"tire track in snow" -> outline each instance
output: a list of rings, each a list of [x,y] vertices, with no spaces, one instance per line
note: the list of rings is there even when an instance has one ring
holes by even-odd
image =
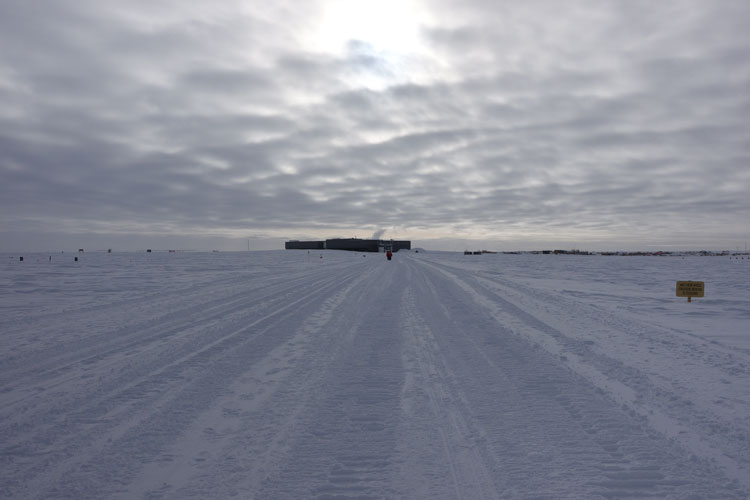
[[[368,294],[364,285],[376,270],[372,267],[354,279],[347,280],[316,309],[309,309],[291,339],[273,349],[228,387],[227,391],[193,422],[173,444],[165,447],[132,483],[137,485],[121,498],[157,496],[164,499],[207,498],[228,498],[240,495],[244,498],[263,498],[256,496],[264,480],[277,473],[288,459],[290,446],[296,438],[300,420],[307,414],[324,387],[327,370],[345,343],[347,328],[353,318],[348,318],[345,303],[358,296]]]
[[[178,374],[182,372],[181,363],[190,362],[186,357],[180,362],[181,351],[194,358],[196,353],[206,349],[206,331],[202,323],[190,328],[197,340],[179,346],[173,338],[164,338],[157,341],[149,341],[148,345],[138,351],[136,362],[127,361],[128,365],[123,367],[121,361],[116,359],[115,363],[120,365],[119,370],[106,373],[107,378],[93,381],[87,376],[75,374],[59,380],[55,378],[55,395],[50,395],[49,391],[40,391],[35,397],[36,404],[20,411],[17,405],[5,404],[3,410],[6,414],[0,432],[9,437],[4,441],[4,447],[11,453],[28,453],[29,446],[23,443],[47,443],[44,448],[48,448],[59,439],[65,439],[66,434],[59,432],[62,419],[77,416],[73,422],[64,421],[65,426],[75,426],[79,421],[90,425],[99,424],[106,425],[147,406],[154,397],[166,397],[161,394],[169,381],[183,376]],[[106,369],[110,364],[102,366],[82,368],[81,373]],[[170,375],[157,384],[153,382],[154,378],[165,373]],[[262,312],[249,308],[247,316],[252,317]],[[52,403],[55,409],[54,415],[44,412]],[[167,328],[168,334],[184,327],[182,321],[176,329]],[[279,310],[274,306],[271,310],[273,316]],[[246,330],[252,330],[252,326],[243,325]],[[183,349],[165,349],[168,344],[170,348],[179,347]],[[335,284],[335,280],[331,280],[329,284]]]
[[[673,495],[680,497],[692,494],[708,498],[745,498],[741,488],[722,477],[721,472],[708,461],[696,459],[644,424],[646,420],[627,407],[613,404],[609,394],[570,370],[570,366],[553,348],[550,353],[537,347],[554,348],[554,338],[547,345],[524,333],[529,326],[514,320],[512,306],[461,279],[456,274],[432,263],[419,261],[433,285],[430,299],[424,298],[424,307],[437,300],[444,305],[444,313],[430,324],[444,351],[457,354],[451,361],[466,360],[463,367],[453,366],[461,380],[484,381],[482,391],[465,385],[465,392],[493,447],[504,450],[500,475],[507,486],[502,496],[547,498],[534,489],[539,477],[546,477],[537,486],[543,489],[559,471],[572,472],[573,476],[556,478],[554,483],[559,489],[548,498],[571,497],[581,498],[618,497],[626,495],[663,497]]]
[[[607,393],[613,399],[644,419],[652,427],[668,438],[678,441],[689,453],[720,465],[728,477],[741,483],[745,489],[750,488],[750,430],[744,417],[733,421],[712,410],[717,393],[702,394],[706,376],[718,380],[713,389],[720,394],[733,394],[720,381],[748,371],[744,352],[730,354],[721,350],[713,355],[709,346],[696,347],[695,340],[653,327],[659,334],[646,335],[647,327],[633,324],[611,313],[584,306],[573,300],[554,296],[547,292],[536,292],[525,286],[506,281],[501,284],[497,275],[491,279],[469,273],[462,285],[476,295],[496,317],[514,327],[514,331],[559,357],[570,368]],[[647,363],[640,370],[615,358],[618,341],[626,346],[628,358],[632,358],[634,349],[642,351],[636,362],[656,352],[662,351],[661,360],[671,363],[670,368],[661,370],[678,379],[690,380],[700,373],[701,377],[692,387],[681,387],[671,378],[649,376]],[[582,340],[577,332],[566,334],[560,330],[568,322],[608,335],[606,347],[609,352],[595,349],[597,342]],[[706,364],[697,369],[686,362],[698,351],[706,351]],[[543,305],[532,306],[528,304],[530,297],[538,293],[543,295]],[[552,315],[557,321],[557,326],[553,326],[542,319]],[[459,271],[442,269],[453,277]],[[521,305],[532,309],[533,313],[527,312]],[[562,302],[566,307],[557,307]]]
[[[133,498],[232,498],[509,498],[746,498],[705,461],[691,459],[683,450],[643,424],[644,420],[570,369],[569,362],[540,348],[539,338],[522,336],[541,326],[473,278],[454,269],[447,273],[406,253],[385,267],[377,262],[300,274],[295,286],[281,286],[287,295],[271,298],[256,288],[239,286],[227,294],[207,284],[211,298],[196,293],[187,303],[200,322],[202,305],[228,297],[247,298],[248,312],[239,304],[227,308],[225,316],[184,329],[154,343],[146,339],[118,357],[117,352],[90,365],[88,383],[64,383],[72,394],[27,407],[28,416],[35,419],[17,449],[5,445],[14,432],[1,424],[3,481],[0,495],[24,498]],[[144,323],[157,338],[179,319],[149,311]],[[35,424],[51,425],[34,433]]]
[[[402,336],[398,327],[401,287],[398,262],[383,267],[349,297],[343,309],[345,317],[330,326],[339,330],[340,349],[326,367],[319,391],[296,424],[297,432],[291,439],[285,461],[266,479],[255,493],[255,498],[330,500],[348,498],[372,499],[395,497],[395,492],[391,480],[394,468],[400,395],[404,375],[401,360]]]
[[[7,379],[27,379],[34,377],[42,379],[50,375],[59,377],[61,372],[82,363],[94,363],[109,355],[118,354],[143,342],[161,341],[171,333],[184,331],[188,325],[205,324],[247,310],[249,306],[259,307],[299,291],[298,286],[314,286],[309,272],[299,276],[279,278],[259,282],[247,281],[245,277],[234,278],[245,282],[234,283],[231,291],[226,291],[227,285],[226,279],[197,290],[186,296],[181,289],[155,299],[151,296],[137,300],[127,300],[127,326],[123,327],[119,322],[111,322],[102,330],[92,330],[91,325],[99,323],[93,316],[110,316],[110,311],[84,309],[55,314],[52,322],[44,315],[35,321],[46,320],[45,324],[32,328],[36,336],[60,337],[54,346],[43,350],[34,349],[29,352],[15,353],[10,358],[6,355],[0,364]],[[72,342],[60,333],[58,322],[66,323],[68,330],[87,332],[80,341],[74,334]],[[323,284],[330,277],[330,270],[315,272]],[[258,290],[262,294],[252,303],[248,303],[248,293]],[[203,306],[198,310],[191,306],[185,307],[185,303],[191,304],[197,301]],[[164,323],[171,326],[170,331],[163,331]],[[135,319],[143,316],[148,319],[144,320]],[[24,333],[30,327],[25,324]]]
[[[716,348],[702,339],[689,337],[651,325],[585,306],[574,300],[553,300],[544,293],[546,307],[559,319],[554,327],[540,310],[529,302],[529,297],[535,295],[534,291],[518,286],[521,295],[510,292],[508,284],[499,285],[480,277],[475,277],[479,285],[496,295],[510,296],[518,318],[542,334],[555,335],[569,364],[575,363],[577,371],[595,380],[639,414],[645,416],[652,426],[667,436],[679,441],[692,452],[721,463],[731,475],[750,487],[750,427],[746,418],[750,411],[750,391],[727,382],[743,376],[750,382],[750,364],[744,352],[727,352],[720,346]],[[602,336],[604,340],[584,340],[564,330],[573,317],[578,325]],[[717,406],[730,404],[738,409],[733,418]]]
[[[498,458],[478,439],[486,433],[477,428],[455,374],[450,370],[434,336],[424,317],[425,312],[417,308],[415,294],[425,293],[424,277],[409,265],[408,284],[404,291],[402,329],[405,339],[405,346],[402,355],[407,374],[402,391],[402,411],[400,461],[407,477],[399,479],[401,483],[410,485],[400,498],[461,499],[480,499],[501,498],[491,472],[497,469]]]
[[[164,343],[195,342],[195,337],[218,324],[224,325],[230,322],[239,323],[273,308],[293,295],[334,282],[338,279],[323,274],[320,279],[308,277],[301,284],[298,279],[254,285],[241,291],[209,300],[196,309],[195,305],[162,315],[159,307],[154,308],[160,315],[143,320],[139,318],[132,323],[89,339],[78,350],[72,346],[60,346],[61,353],[46,356],[36,352],[30,357],[41,356],[42,362],[24,361],[21,370],[4,370],[4,378],[13,381],[11,390],[7,385],[4,391],[3,406],[4,417],[8,419],[11,413],[17,418],[24,418],[15,405],[30,399],[49,398],[49,390],[77,379],[87,379],[92,372],[101,373],[107,369],[120,371],[133,369],[133,364],[143,363],[149,352],[154,352],[164,362]],[[142,310],[136,310],[134,316],[142,316]],[[263,294],[258,297],[253,296],[258,290]],[[193,300],[200,300],[201,294],[197,294]],[[204,339],[200,338],[196,341],[201,344]],[[137,363],[132,360],[137,356]]]
[[[73,494],[86,484],[92,492],[104,487],[94,479],[100,475],[127,476],[130,472],[117,460],[127,460],[127,451],[146,460],[157,448],[193,418],[192,410],[199,411],[220,394],[224,386],[244,365],[285,340],[292,329],[280,329],[280,324],[288,323],[308,305],[321,301],[344,280],[357,278],[362,266],[351,266],[320,281],[309,276],[303,285],[284,289],[255,313],[266,313],[248,325],[239,320],[225,324],[219,320],[208,333],[203,326],[194,331],[193,341],[175,345],[174,337],[147,343],[146,349],[139,352],[142,362],[136,361],[119,372],[107,374],[109,378],[93,385],[94,393],[86,394],[86,384],[68,384],[69,395],[53,403],[40,401],[28,421],[2,427],[3,456],[14,456],[13,479],[8,479],[6,486],[27,487],[26,496],[33,497],[32,490],[39,495],[53,484],[62,485],[51,495]],[[239,299],[224,312],[240,310]],[[100,461],[93,459],[102,450],[109,450]],[[170,330],[169,323],[154,327]]]

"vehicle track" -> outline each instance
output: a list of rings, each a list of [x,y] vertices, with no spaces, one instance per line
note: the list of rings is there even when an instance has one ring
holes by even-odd
[[[0,458],[3,474],[0,497],[27,498],[297,499],[458,499],[747,498],[747,489],[726,475],[727,469],[669,438],[632,404],[643,387],[652,391],[641,400],[662,397],[670,387],[588,343],[587,333],[565,329],[566,318],[578,315],[583,326],[608,331],[614,343],[625,326],[616,317],[571,301],[559,301],[498,274],[488,276],[409,254],[397,254],[393,261],[348,258],[331,265],[297,269],[288,277],[266,275],[247,282],[241,276],[203,283],[182,296],[183,287],[169,287],[163,295],[105,310],[95,322],[124,317],[124,311],[140,311],[141,317],[107,330],[89,332],[89,346],[82,339],[60,343],[61,352],[31,343],[21,355],[45,354],[38,367],[1,364],[3,375],[19,376],[0,397]],[[84,328],[94,308],[68,311],[70,320]],[[29,323],[56,331],[47,321],[68,321],[62,312]],[[706,415],[684,406],[688,420]],[[630,329],[635,344],[647,342]],[[721,363],[721,356],[702,359],[708,363]]]
[[[504,498],[606,498],[616,498],[626,494],[642,497],[681,497],[742,498],[741,488],[721,475],[710,460],[699,459],[647,425],[646,419],[611,399],[609,394],[572,370],[560,355],[549,353],[528,338],[511,329],[505,321],[517,311],[512,305],[495,296],[489,296],[479,285],[431,263],[416,261],[423,269],[427,288],[416,295],[423,308],[436,301],[443,303],[442,314],[426,317],[442,352],[451,352],[449,360],[458,380],[474,382],[462,386],[479,428],[486,430],[489,445],[501,459],[497,479]],[[556,492],[540,493],[555,475]],[[466,329],[463,324],[484,326]],[[483,295],[488,301],[476,300]]]
[[[294,499],[309,498],[320,500],[342,498],[391,498],[395,495],[389,480],[393,472],[400,391],[403,377],[400,354],[402,339],[398,324],[400,281],[394,264],[370,276],[369,282],[362,282],[363,289],[350,297],[357,305],[348,304],[344,309],[358,312],[344,332],[339,353],[326,367],[319,393],[297,423],[297,430],[284,461],[275,472],[260,485],[256,498]]]
[[[17,402],[12,409],[4,408],[9,418],[3,420],[0,435],[4,436],[2,455],[15,457],[9,468],[20,472],[13,478],[16,487],[33,485],[39,496],[54,483],[63,490],[52,492],[55,496],[69,488],[88,487],[93,492],[98,486],[85,479],[99,471],[110,472],[121,468],[113,461],[127,451],[146,456],[157,451],[158,444],[189,422],[191,415],[183,410],[187,403],[198,412],[221,393],[221,388],[251,361],[285,340],[293,329],[280,327],[316,303],[321,302],[344,281],[362,279],[361,266],[350,266],[321,280],[316,272],[299,282],[288,283],[269,294],[255,297],[253,288],[244,298],[241,293],[226,307],[211,303],[209,318],[192,327],[185,320],[172,325],[162,317],[149,327],[158,339],[143,334],[126,346],[135,352],[130,357],[116,356],[118,349],[107,346],[114,359],[98,358],[90,369],[95,379],[82,382],[74,375],[57,382],[55,369],[48,371],[47,376],[56,381],[55,397],[45,398],[41,395],[27,409]],[[149,441],[152,446],[134,449],[148,434],[149,427],[158,430]],[[92,461],[91,457],[103,449],[111,450],[101,461]],[[69,472],[86,463],[92,469],[89,474]],[[231,320],[219,320],[245,308],[249,312]],[[125,443],[118,450],[113,443]],[[201,305],[193,303],[193,307],[201,311]],[[66,457],[59,456],[63,449]],[[5,486],[13,487],[10,480]]]
[[[750,408],[750,385],[729,384],[728,380],[744,376],[750,380],[750,365],[745,350],[732,351],[719,344],[711,344],[696,336],[691,336],[640,321],[621,317],[615,312],[599,309],[572,298],[534,289],[507,279],[496,273],[487,276],[430,263],[456,279],[456,273],[461,274],[460,282],[498,318],[510,325],[515,332],[560,357],[568,367],[589,380],[615,400],[644,418],[651,427],[667,437],[679,442],[688,452],[704,459],[720,463],[730,477],[750,488],[750,428],[746,417]],[[724,411],[724,405],[735,409],[734,414]],[[565,325],[576,325],[580,330],[571,330]],[[601,342],[607,349],[599,349]],[[694,384],[684,382],[693,379]]]

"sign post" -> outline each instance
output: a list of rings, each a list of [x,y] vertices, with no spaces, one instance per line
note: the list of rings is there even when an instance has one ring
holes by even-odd
[[[676,281],[676,297],[687,297],[689,303],[693,297],[704,297],[704,282],[700,281]]]

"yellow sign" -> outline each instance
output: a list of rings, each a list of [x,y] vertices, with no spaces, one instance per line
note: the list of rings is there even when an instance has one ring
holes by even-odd
[[[704,282],[700,281],[677,281],[676,286],[676,296],[681,297],[704,297]]]

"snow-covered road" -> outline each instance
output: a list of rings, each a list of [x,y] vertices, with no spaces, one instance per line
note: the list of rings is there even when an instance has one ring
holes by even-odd
[[[75,264],[68,254],[25,259],[5,257],[0,282],[0,495],[4,498],[204,498],[307,499],[380,498],[425,499],[750,498],[750,348],[741,334],[750,323],[746,286],[750,263],[714,258],[629,260],[623,257],[505,256],[398,252],[390,263],[382,255],[301,251],[224,254],[88,254]],[[675,285],[668,277],[682,272],[706,279],[709,294],[690,305],[661,291]]]

